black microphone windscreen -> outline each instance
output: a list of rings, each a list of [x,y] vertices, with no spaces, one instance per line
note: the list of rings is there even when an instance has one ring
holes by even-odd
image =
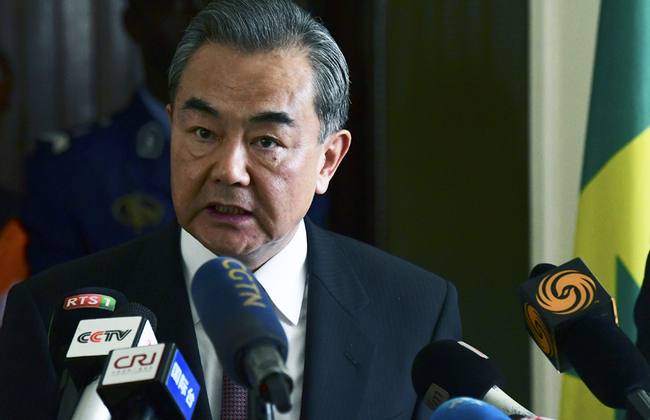
[[[557,268],[557,266],[552,264],[546,263],[541,263],[532,268],[529,278],[529,279],[536,278],[534,277],[540,276],[549,271],[553,269]]]
[[[111,289],[99,287],[90,287],[75,290],[67,294],[53,314],[48,331],[48,338],[50,354],[57,375],[61,375],[64,368],[65,356],[76,331],[79,322],[85,319],[104,318],[113,316],[115,310],[120,308],[127,303],[126,297],[121,293]]]
[[[561,337],[558,337],[558,347],[562,349],[569,359],[575,370],[588,388],[600,402],[609,407],[622,409],[626,409],[626,395],[635,389],[640,388],[650,391],[650,368],[646,360],[631,341],[619,327],[609,319],[592,317],[584,317],[563,330]]]
[[[425,396],[433,383],[449,392],[449,397],[453,398],[465,396],[480,399],[495,385],[502,388],[504,381],[503,374],[493,361],[467,344],[453,340],[439,340],[431,343],[423,348],[416,356],[412,368],[412,381],[414,389],[421,400],[425,400]]]
[[[140,316],[145,319],[148,320],[154,332],[156,331],[157,327],[157,318],[153,312],[148,308],[140,303],[134,302],[129,302],[114,312],[114,317]]]

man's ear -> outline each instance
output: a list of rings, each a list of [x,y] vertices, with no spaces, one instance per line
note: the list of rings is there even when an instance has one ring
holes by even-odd
[[[171,104],[167,104],[166,109],[170,124],[171,126],[172,120],[172,111]]]
[[[351,133],[347,130],[339,130],[331,135],[321,147],[323,148],[322,163],[317,179],[316,190],[316,194],[324,194],[327,190],[330,181],[341,162],[348,151],[351,143]]]

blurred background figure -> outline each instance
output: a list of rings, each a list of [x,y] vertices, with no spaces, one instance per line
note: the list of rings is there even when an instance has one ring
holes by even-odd
[[[7,57],[0,50],[0,133],[2,132],[4,119],[3,117],[10,106],[12,93],[14,88],[14,80],[12,71]],[[14,215],[19,205],[19,195],[4,188],[0,188],[0,225],[3,225],[10,217]]]
[[[169,148],[170,130],[165,108],[167,101],[166,71],[184,29],[192,18],[208,2],[193,0],[169,0],[154,2],[146,0],[131,0],[126,4],[123,16],[124,28],[140,48],[144,72],[144,83],[137,88],[126,108],[108,118],[102,118],[92,124],[65,131],[46,132],[37,136],[35,152],[27,162],[26,194],[20,216],[30,236],[28,259],[33,273],[58,264],[119,244],[161,227],[174,218],[170,195],[169,172]]]
[[[14,284],[25,279],[29,272],[26,258],[27,234],[15,215],[19,205],[19,197],[14,193],[5,189],[0,189],[0,326],[2,322],[2,316],[7,291]],[[0,117],[2,117],[9,108],[11,97],[14,85],[13,75],[7,58],[0,52]],[[0,118],[0,133],[1,129],[2,118]]]
[[[12,92],[13,88],[13,76],[7,58],[0,52],[0,115],[4,114],[4,113],[9,107]]]

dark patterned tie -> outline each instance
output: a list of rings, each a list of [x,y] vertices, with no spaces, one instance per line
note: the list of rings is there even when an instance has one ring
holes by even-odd
[[[223,377],[222,394],[222,399],[221,420],[247,420],[247,409],[248,393],[247,389],[237,384],[233,381],[224,373]]]

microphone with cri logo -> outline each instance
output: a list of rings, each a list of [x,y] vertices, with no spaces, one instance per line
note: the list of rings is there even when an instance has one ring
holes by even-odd
[[[558,344],[564,340],[564,336],[572,331],[570,327],[580,320],[590,318],[606,320],[618,324],[615,301],[581,259],[577,258],[557,267],[550,264],[539,264],[531,271],[530,280],[519,287],[526,325],[530,335],[558,371],[563,372],[571,368],[571,362]]]
[[[143,347],[136,347],[111,350],[98,384],[97,392],[111,413],[113,420],[151,418],[173,420],[190,420],[201,388],[174,342]]]

